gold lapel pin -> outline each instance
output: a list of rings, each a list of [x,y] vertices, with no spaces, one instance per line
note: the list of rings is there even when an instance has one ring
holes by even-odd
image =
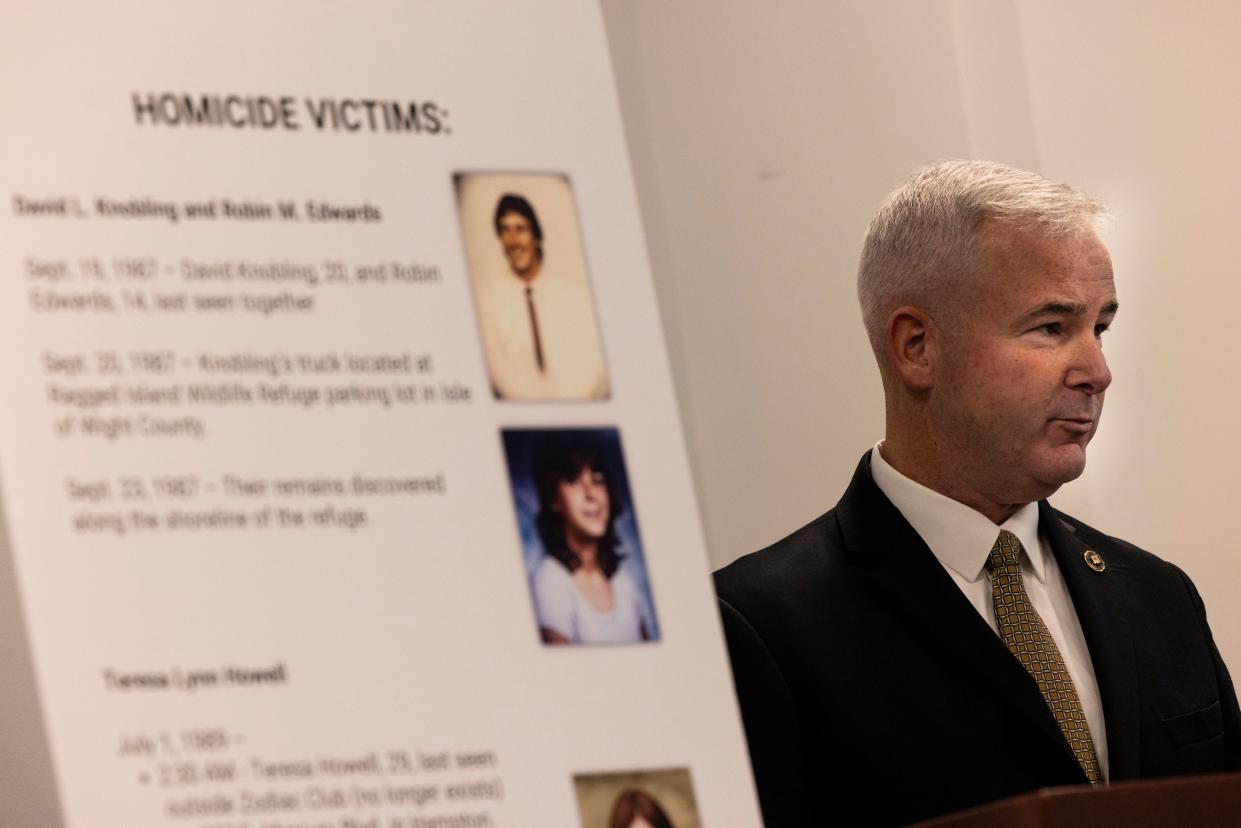
[[[1103,573],[1106,568],[1106,564],[1100,555],[1096,552],[1092,550],[1086,550],[1083,555],[1085,562],[1091,569],[1097,573]]]

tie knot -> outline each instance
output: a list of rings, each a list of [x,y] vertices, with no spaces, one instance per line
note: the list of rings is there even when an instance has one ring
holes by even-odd
[[[1021,543],[1015,534],[1007,530],[1001,530],[997,539],[991,550],[988,563],[992,571],[1019,571],[1021,553],[1023,548]]]

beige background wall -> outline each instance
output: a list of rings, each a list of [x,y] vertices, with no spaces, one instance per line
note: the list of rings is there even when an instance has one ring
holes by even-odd
[[[1053,498],[1058,506],[1182,565],[1200,586],[1225,659],[1241,672],[1241,544],[1232,529],[1241,460],[1241,345],[1232,321],[1241,302],[1239,217],[1241,122],[1241,6],[1226,0],[1196,3],[1004,0],[740,3],[603,1],[628,136],[713,563],[718,566],[775,540],[829,508],[843,489],[861,453],[883,435],[881,397],[853,295],[856,258],[868,218],[883,194],[915,167],[941,157],[990,157],[1077,184],[1108,202],[1118,217],[1109,234],[1123,311],[1106,344],[1115,379],[1087,474]]]

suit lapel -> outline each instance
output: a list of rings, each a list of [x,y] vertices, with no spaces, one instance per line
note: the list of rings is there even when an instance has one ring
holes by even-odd
[[[1050,543],[1070,595],[1089,650],[1099,689],[1106,725],[1110,775],[1112,779],[1136,778],[1139,770],[1140,701],[1133,642],[1123,602],[1127,573],[1123,563],[1105,558],[1106,570],[1099,574],[1086,565],[1084,557],[1089,548],[1047,502],[1043,501],[1040,505],[1040,525]]]
[[[965,667],[990,684],[1060,746],[1075,768],[1078,764],[1033,679],[965,597],[917,533],[872,481],[867,454],[835,511],[848,552],[867,565],[870,579],[923,630],[930,635]]]

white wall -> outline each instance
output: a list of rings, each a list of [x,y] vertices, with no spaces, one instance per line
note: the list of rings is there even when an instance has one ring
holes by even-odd
[[[719,3],[711,0],[670,2],[603,1],[632,156],[713,563],[718,566],[775,540],[832,506],[862,452],[882,435],[881,394],[853,297],[856,259],[866,223],[884,193],[918,165],[943,157],[989,157],[1068,181],[1108,201],[1118,218],[1109,233],[1123,312],[1106,345],[1116,379],[1086,475],[1052,499],[1062,508],[1174,561],[1189,571],[1204,594],[1225,659],[1241,672],[1241,546],[1227,520],[1239,490],[1234,469],[1240,469],[1241,341],[1232,331],[1231,315],[1241,304],[1241,232],[1237,232],[1241,131],[1241,6],[1226,0],[1185,4],[1091,0]]]
[[[1020,4],[1019,9],[1034,128],[1045,173],[1076,182],[1109,201],[1117,215],[1111,240],[1123,310],[1109,348],[1116,378],[1087,476],[1060,503],[1185,567],[1204,596],[1218,642],[1237,679],[1241,679],[1241,543],[1232,518],[1239,506],[1241,459],[1241,341],[1232,326],[1241,304],[1239,209],[1241,128],[1241,5],[1223,0],[1180,5],[1097,1]]]

